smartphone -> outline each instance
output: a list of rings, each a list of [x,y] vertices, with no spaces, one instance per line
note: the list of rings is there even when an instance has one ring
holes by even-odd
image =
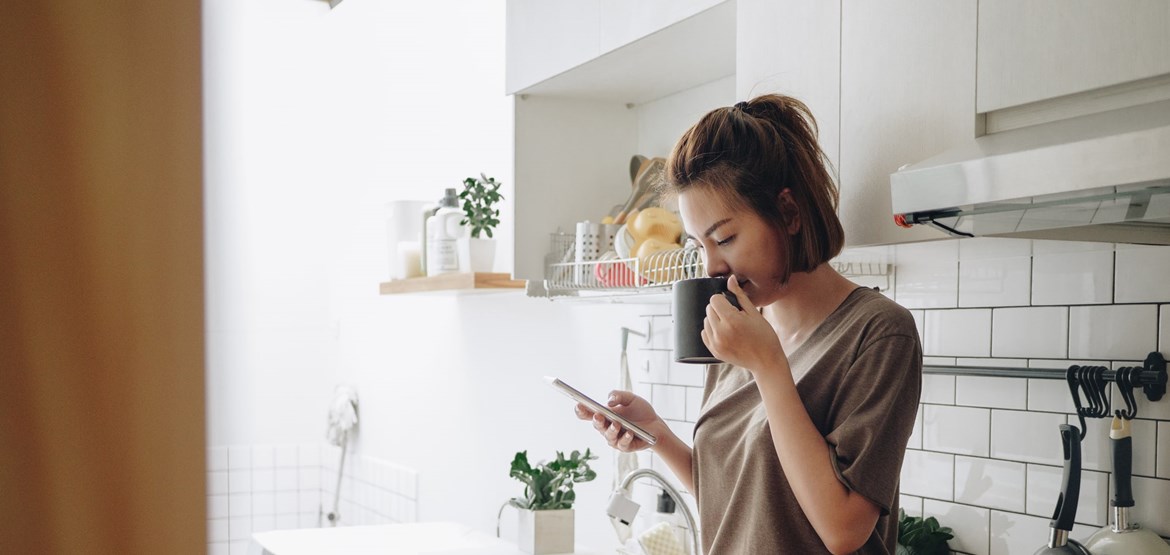
[[[600,413],[611,421],[616,422],[623,428],[650,445],[655,445],[656,437],[643,429],[622,417],[609,408],[584,394],[555,377],[546,376],[545,380],[552,386],[571,398],[584,405],[596,413]]]

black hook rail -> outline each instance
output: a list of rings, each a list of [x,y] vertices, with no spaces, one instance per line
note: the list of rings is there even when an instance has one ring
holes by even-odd
[[[1167,361],[1160,352],[1150,352],[1141,366],[1130,366],[1113,369],[1097,366],[1083,366],[1073,365],[1066,369],[986,367],[980,366],[951,366],[923,365],[923,374],[1046,379],[1058,379],[1068,382],[1080,422],[1082,440],[1085,433],[1085,417],[1100,418],[1110,416],[1110,399],[1105,389],[1109,383],[1117,384],[1119,393],[1126,404],[1126,408],[1113,411],[1116,416],[1127,419],[1134,419],[1137,415],[1135,389],[1140,388],[1147,399],[1152,402],[1160,401],[1167,392]],[[1083,393],[1086,403],[1081,403]]]

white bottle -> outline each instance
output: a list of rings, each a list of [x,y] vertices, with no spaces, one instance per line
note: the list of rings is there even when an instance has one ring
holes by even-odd
[[[466,228],[459,223],[464,217],[463,211],[458,208],[458,199],[455,188],[447,188],[443,199],[440,200],[440,206],[433,216],[429,217],[426,222],[427,237],[426,246],[426,264],[428,276],[457,272],[461,270],[456,243],[457,239],[466,234]]]

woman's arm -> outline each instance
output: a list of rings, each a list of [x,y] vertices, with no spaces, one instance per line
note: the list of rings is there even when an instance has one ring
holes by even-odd
[[[653,447],[622,428],[618,423],[609,421],[604,415],[590,411],[584,404],[577,404],[576,411],[578,418],[592,420],[595,428],[605,437],[608,444],[619,451],[628,452],[640,451],[649,447],[666,462],[668,466],[687,490],[694,492],[694,482],[692,472],[692,449],[676,435],[656,413],[647,401],[628,391],[619,390],[611,392],[607,405],[618,414],[651,433],[658,439]]]
[[[811,421],[797,392],[785,359],[781,359],[775,368],[756,368],[753,372],[763,400],[775,449],[786,477],[802,510],[829,551],[833,553],[852,553],[864,545],[875,528],[881,510],[870,500],[846,487],[837,476],[832,461],[830,447]]]

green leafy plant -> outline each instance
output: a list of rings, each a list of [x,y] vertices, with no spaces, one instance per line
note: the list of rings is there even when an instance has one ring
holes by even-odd
[[[583,455],[575,449],[567,459],[559,450],[554,461],[533,466],[529,464],[526,451],[518,452],[512,461],[510,475],[525,484],[524,497],[513,498],[509,503],[518,508],[532,510],[547,510],[570,509],[575,499],[574,484],[592,481],[597,474],[589,468],[588,461],[599,458],[587,449]]]
[[[954,537],[950,527],[941,527],[938,521],[933,517],[924,518],[908,516],[905,511],[900,509],[896,555],[948,555],[950,551],[947,541]]]
[[[466,217],[459,224],[471,226],[471,237],[479,238],[481,232],[485,232],[490,239],[493,235],[492,231],[499,223],[499,211],[493,208],[493,204],[505,198],[498,192],[502,184],[498,182],[492,177],[488,177],[481,172],[480,178],[469,177],[463,180],[464,190],[458,195],[463,201],[462,208]]]

